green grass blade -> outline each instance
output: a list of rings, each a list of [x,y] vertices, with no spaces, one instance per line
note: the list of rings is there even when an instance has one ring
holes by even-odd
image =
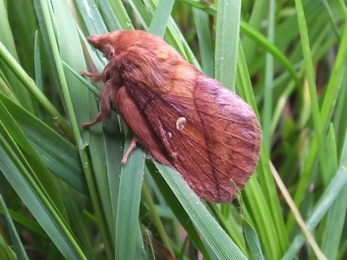
[[[341,158],[340,165],[335,175],[315,206],[315,207],[310,217],[306,222],[307,228],[312,232],[313,230],[321,220],[334,202],[336,203],[341,200],[345,202],[347,195],[347,185],[346,187],[347,179],[347,139],[345,139],[342,153]],[[304,242],[304,236],[301,234],[295,237],[289,248],[282,258],[284,260],[290,259],[294,258]],[[329,214],[333,214],[335,210]],[[336,198],[339,196],[338,200]],[[345,208],[344,212],[347,210]],[[336,213],[340,214],[339,212]]]
[[[246,186],[245,190],[246,198],[250,204],[250,211],[252,212],[256,226],[260,236],[262,236],[262,241],[267,245],[264,250],[267,256],[271,255],[274,258],[278,258],[288,243],[288,241],[283,219],[281,215],[281,209],[275,187],[276,186],[269,167],[269,155],[266,151],[266,147],[263,146],[260,156],[259,164],[257,169],[259,173],[258,177],[259,181],[262,185],[262,191],[259,188],[255,178],[252,178]],[[257,108],[248,71],[242,46],[240,45],[238,65],[238,74],[237,81],[239,88],[239,93],[253,108],[256,114],[258,114]],[[277,239],[273,240],[273,234],[276,234]],[[276,246],[274,241],[279,242]],[[258,194],[263,192],[263,196]]]
[[[174,0],[160,0],[158,4],[156,10],[153,15],[148,32],[160,36],[164,36],[165,31],[168,20],[169,20],[172,9],[174,2]]]
[[[346,160],[341,166],[321,197],[310,217],[306,222],[307,229],[312,232],[314,229],[324,216],[339,194],[341,194],[344,199],[347,195],[347,191],[346,185],[347,181]],[[305,241],[305,237],[301,234],[294,238],[294,239],[291,243],[289,248],[283,256],[281,260],[293,259]]]
[[[0,169],[1,171],[33,215],[42,226],[63,255],[67,258],[72,259],[86,259],[80,248],[77,244],[69,230],[63,217],[63,212],[57,210],[59,205],[52,200],[54,194],[50,197],[35,174],[40,173],[37,170],[40,164],[38,160],[33,160],[31,155],[26,154],[26,158],[14,140],[18,140],[19,133],[16,125],[4,106],[2,102],[0,102],[2,113],[0,124]],[[52,194],[55,190],[53,185],[47,185],[44,187],[51,187],[49,193]],[[42,168],[40,174],[46,173],[46,183],[49,179],[49,175]],[[24,141],[25,137],[20,138]],[[6,128],[10,125],[10,129]],[[45,180],[41,177],[41,181]]]
[[[238,46],[239,42],[240,15],[241,1],[237,0],[226,0],[224,1],[219,1],[218,6],[217,14],[216,31],[216,36],[215,63],[215,76],[218,81],[223,85],[231,90],[235,90],[236,75],[237,69]],[[228,23],[224,22],[226,17],[228,17]]]
[[[189,216],[180,202],[175,195],[166,181],[162,178],[160,174],[156,171],[151,170],[152,177],[156,182],[161,193],[161,195],[165,198],[166,204],[163,203],[165,208],[169,207],[170,211],[174,214],[179,222],[184,228],[185,231],[189,234],[189,238],[198,250],[201,252],[205,259],[211,259],[206,247],[203,242],[198,231],[191,220],[190,216]],[[180,255],[184,255],[183,251]]]
[[[266,151],[270,151],[271,145],[271,141],[272,133],[271,128],[273,100],[274,76],[275,71],[274,70],[274,60],[272,56],[268,53],[266,56],[265,80],[264,85],[264,89],[265,93],[267,93],[264,97],[264,101],[262,117],[262,130],[263,135],[262,136],[264,145],[268,148]],[[275,15],[275,0],[270,0],[269,16],[268,36],[269,41],[273,43],[274,39]]]
[[[214,52],[212,42],[212,37],[209,26],[209,16],[204,12],[200,10],[194,8],[193,11],[194,19],[197,29],[197,34],[199,42],[199,46],[201,57],[202,67],[204,74],[213,78],[214,76],[214,59],[213,61]]]
[[[80,163],[77,149],[71,144],[34,116],[4,96],[0,92],[0,99],[9,110],[11,114],[34,148],[47,168],[64,181],[88,197],[88,193],[82,167]]]
[[[20,239],[20,237],[15,227],[7,208],[5,203],[0,193],[0,206],[3,210],[6,221],[9,228],[9,231],[11,235],[11,239],[14,246],[14,248],[16,255],[19,259],[24,259],[22,260],[29,259],[26,253],[23,245]]]
[[[34,82],[27,74],[23,69],[7,50],[4,45],[0,41],[0,57],[23,84],[36,99],[45,110],[51,115],[53,120],[55,124],[61,128],[68,137],[72,140],[74,139],[72,135],[71,129],[61,115],[42,92],[37,87]]]
[[[272,43],[265,37],[262,34],[255,30],[246,23],[242,21],[241,22],[241,32],[249,37],[257,43],[263,47],[269,52],[280,62],[281,62],[284,67],[292,77],[298,87],[301,85],[298,75],[292,63],[285,55],[276,45]]]
[[[317,139],[318,145],[318,153],[322,167],[323,178],[326,178],[328,170],[327,168],[326,153],[324,148],[323,131],[323,126],[320,117],[321,113],[319,107],[315,81],[314,71],[312,61],[312,55],[311,51],[307,26],[305,15],[301,0],[295,0],[296,9],[299,28],[304,61],[305,70],[310,94],[312,112],[315,129],[315,134]]]
[[[243,228],[245,239],[247,243],[247,246],[250,252],[250,256],[249,259],[255,259],[260,260],[264,259],[264,257],[261,248],[258,236],[254,229],[247,220],[244,219],[243,222]]]
[[[141,235],[138,223],[138,218],[142,184],[144,167],[144,159],[145,161],[144,152],[140,149],[135,149],[131,154],[126,164],[122,169],[121,172],[119,188],[119,194],[117,208],[116,228],[115,241],[115,259],[133,259],[135,255],[136,245],[138,241],[138,236]],[[127,142],[125,152],[131,142]]]
[[[94,1],[89,0],[84,2],[80,1],[75,1],[81,16],[82,16],[83,21],[85,26],[90,34],[91,35],[105,33],[107,32],[107,29],[104,23],[100,13]],[[93,17],[93,19],[89,18]]]
[[[114,9],[113,10],[111,4],[109,1],[105,0],[101,0],[100,3],[100,9],[103,15],[104,19],[103,19],[106,23],[109,32],[110,31],[119,30],[122,28],[121,24],[122,22],[118,20],[118,16],[114,14],[114,10],[120,9],[118,10],[121,12],[117,12],[120,18],[122,13],[126,19],[130,19],[126,16],[126,13],[123,7],[123,5],[119,5],[119,1],[113,1],[111,2],[118,3],[118,6]],[[122,16],[121,20],[124,20],[123,16]],[[97,23],[101,25],[101,22]]]
[[[7,13],[7,5],[6,1],[0,0],[0,10],[2,10],[2,15],[0,16],[0,58],[6,62],[5,57],[1,57],[3,51],[2,49],[6,49],[6,56],[10,56],[13,60],[12,62],[18,63],[19,59],[16,48],[15,42],[9,21],[9,17],[7,16],[13,15],[12,12]],[[10,66],[8,67],[2,67],[2,77],[6,78],[10,84],[9,85],[13,93],[20,102],[27,110],[31,111],[33,110],[31,98],[28,91],[25,87],[23,83],[18,77],[18,74],[13,76],[13,71]],[[26,39],[23,39],[24,42]]]
[[[129,16],[124,5],[124,3],[120,0],[117,0],[113,1],[109,1],[109,3],[113,9],[114,15],[120,25],[120,28],[125,29],[133,29],[133,25]]]
[[[206,242],[211,248],[218,259],[247,259],[244,255],[225,232],[220,227],[213,217],[210,214],[197,196],[188,186],[181,176],[177,172],[170,168],[159,163],[154,162],[159,171],[174,193],[195,225],[198,229]]]
[[[0,255],[1,259],[6,260],[17,260],[16,254],[13,251],[10,245],[7,244],[7,240],[6,242],[5,239],[1,233],[0,236]]]
[[[321,121],[325,123],[324,129],[327,129],[333,112],[334,106],[330,104],[334,104],[340,92],[340,90],[343,86],[343,80],[345,76],[346,67],[347,49],[347,28],[345,25],[342,35],[341,40],[339,44],[339,48],[334,65],[330,79],[327,85],[326,91],[322,105],[321,116]]]

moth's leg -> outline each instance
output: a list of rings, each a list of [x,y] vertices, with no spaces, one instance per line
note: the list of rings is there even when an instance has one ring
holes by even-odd
[[[102,90],[101,97],[101,101],[100,99],[101,105],[100,111],[97,115],[91,122],[86,122],[81,124],[83,128],[89,127],[105,119],[109,119],[111,116],[111,102],[110,97],[112,96],[113,92],[113,86],[112,86],[110,81],[107,81],[104,86]]]
[[[90,77],[93,82],[97,82],[103,79],[104,77],[104,73],[94,73],[87,71],[82,71],[81,70],[80,75]]]
[[[84,71],[84,70],[80,72],[80,75],[84,76],[91,77],[97,74],[100,75],[103,73],[93,73],[88,71]]]
[[[131,142],[129,147],[123,157],[121,161],[122,164],[125,165],[129,156],[130,156],[131,152],[136,148],[136,144],[137,140],[136,138],[133,138]]]

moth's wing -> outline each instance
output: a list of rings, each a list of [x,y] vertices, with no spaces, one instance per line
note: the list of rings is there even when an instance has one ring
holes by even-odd
[[[207,200],[217,202],[229,202],[244,185],[255,169],[260,148],[261,134],[258,122],[252,109],[238,96],[222,86],[216,81],[198,73],[193,81],[189,82],[181,79],[173,81],[172,85],[161,90],[154,90],[145,85],[140,83],[134,88],[129,89],[129,94],[154,132],[158,141],[171,165],[179,171],[190,186],[199,196]],[[176,126],[177,120],[183,117],[187,120],[182,130]],[[146,146],[146,141],[135,132],[140,141]],[[148,146],[149,151],[153,154],[152,148]]]

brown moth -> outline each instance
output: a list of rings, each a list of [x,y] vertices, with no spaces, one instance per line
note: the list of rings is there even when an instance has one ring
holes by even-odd
[[[95,35],[88,37],[88,41],[96,48],[103,52],[109,62],[102,73],[80,72],[95,81],[103,80],[104,84],[101,96],[101,108],[99,113],[93,121],[81,125],[87,128],[111,116],[111,108],[120,115],[134,134],[134,138],[122,161],[125,164],[131,152],[138,142],[147,149],[153,158],[177,170],[197,195],[208,201],[223,203],[230,202],[243,187],[254,171],[258,160],[261,142],[261,133],[258,121],[251,107],[238,96],[224,87],[217,81],[206,76],[182,58],[173,47],[169,45],[160,37],[141,31],[120,30],[101,35]]]

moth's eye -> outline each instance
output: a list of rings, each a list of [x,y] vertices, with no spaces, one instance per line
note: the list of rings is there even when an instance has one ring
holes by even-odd
[[[105,79],[106,81],[110,79],[110,75],[107,71],[106,73],[105,76],[106,74]]]
[[[113,48],[111,49],[110,50],[107,56],[109,60],[113,58],[114,56],[114,49]]]
[[[109,56],[109,50],[104,50],[102,51],[103,57],[108,58]]]

